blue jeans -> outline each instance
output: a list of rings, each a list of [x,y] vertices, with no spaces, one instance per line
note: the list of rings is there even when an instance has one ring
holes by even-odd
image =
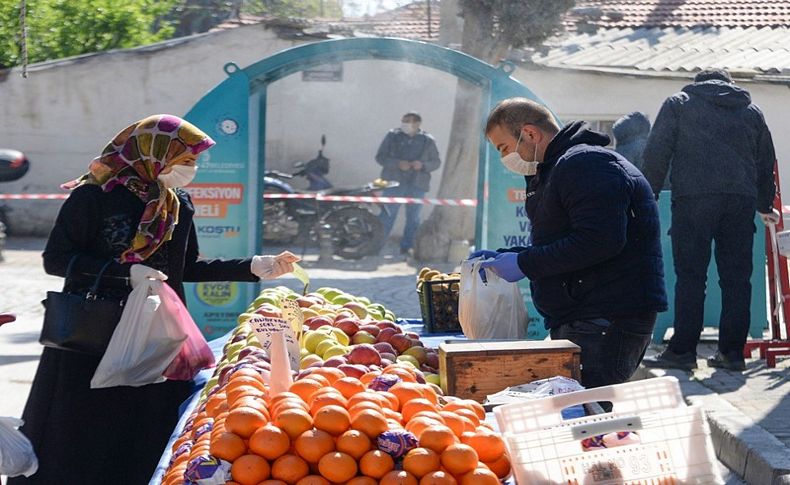
[[[406,204],[406,218],[404,232],[400,244],[400,248],[404,251],[413,247],[415,241],[416,233],[420,223],[420,213],[422,206],[421,204]],[[405,185],[395,187],[384,190],[382,195],[389,197],[401,197],[424,198],[426,192],[413,186]],[[402,204],[387,204],[387,211],[381,213],[380,219],[384,227],[385,238],[389,237]]]
[[[567,339],[581,347],[581,383],[586,389],[622,383],[629,380],[639,365],[650,342],[657,315],[654,311],[646,314],[630,317],[610,319],[607,326],[585,320],[572,321],[550,330],[551,339]]]

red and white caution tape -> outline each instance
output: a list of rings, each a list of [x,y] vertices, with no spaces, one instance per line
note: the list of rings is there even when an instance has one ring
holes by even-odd
[[[316,201],[339,202],[375,203],[396,204],[416,204],[467,207],[474,207],[478,204],[476,199],[448,199],[426,198],[395,197],[377,196],[355,196],[335,195],[313,194],[293,194],[267,193],[263,195],[264,199],[315,199]]]
[[[69,194],[0,194],[0,200],[59,200],[68,198]]]

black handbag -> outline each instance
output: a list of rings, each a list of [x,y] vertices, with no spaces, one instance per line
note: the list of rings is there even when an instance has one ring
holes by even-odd
[[[86,294],[47,291],[47,298],[42,302],[45,307],[44,322],[39,342],[48,347],[100,356],[104,353],[122,314],[124,301],[116,299],[98,297],[98,288],[103,275],[112,260],[102,267],[93,285]],[[69,263],[66,275],[67,282],[77,258],[76,255]]]

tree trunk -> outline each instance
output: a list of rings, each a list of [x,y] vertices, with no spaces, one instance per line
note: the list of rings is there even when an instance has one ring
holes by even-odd
[[[488,113],[480,113],[481,97],[481,89],[459,78],[457,86],[452,126],[446,157],[443,166],[441,182],[438,194],[438,198],[475,198],[477,194],[477,175],[478,170],[481,117]],[[454,240],[470,239],[474,238],[475,222],[475,208],[437,206],[418,230],[415,247],[415,259],[426,261],[446,260],[450,243]],[[492,35],[490,15],[481,14],[470,9],[465,11],[461,50],[486,62],[492,63],[499,60],[506,50],[508,46],[495,41]]]

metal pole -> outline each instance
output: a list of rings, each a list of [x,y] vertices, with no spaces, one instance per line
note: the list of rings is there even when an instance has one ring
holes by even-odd
[[[432,15],[431,4],[432,0],[426,0],[427,6],[427,11],[428,33],[428,38],[431,39],[432,35]]]
[[[20,51],[22,58],[22,77],[27,78],[28,51],[27,46],[27,37],[26,14],[26,0],[21,0],[20,5],[20,20],[21,34]]]

